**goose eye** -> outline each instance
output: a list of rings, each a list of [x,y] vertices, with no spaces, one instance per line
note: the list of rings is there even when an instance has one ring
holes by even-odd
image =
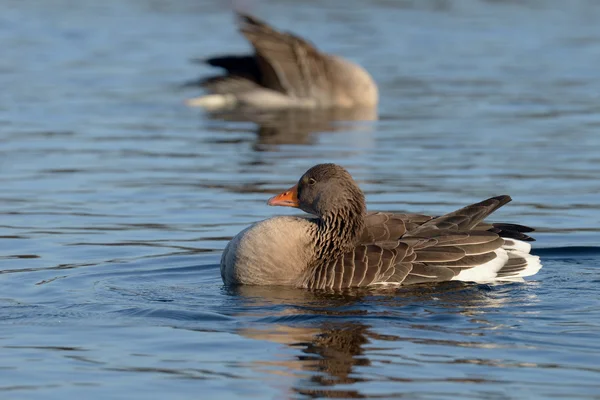
[[[316,182],[317,181],[313,178],[309,178],[307,182],[310,185],[314,185]]]

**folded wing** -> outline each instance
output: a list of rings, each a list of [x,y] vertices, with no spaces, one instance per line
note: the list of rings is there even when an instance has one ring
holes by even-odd
[[[366,216],[366,226],[356,248],[329,264],[319,266],[310,274],[305,286],[319,289],[357,287],[379,284],[409,284],[448,281],[456,277],[464,271],[477,267],[486,267],[487,271],[483,271],[483,275],[505,277],[524,269],[527,263],[525,259],[503,249],[506,240],[499,235],[507,232],[507,237],[518,239],[523,238],[531,240],[524,232],[531,232],[531,228],[513,224],[487,224],[482,222],[486,217],[511,200],[509,196],[497,196],[439,217],[432,217],[414,214],[371,213]]]

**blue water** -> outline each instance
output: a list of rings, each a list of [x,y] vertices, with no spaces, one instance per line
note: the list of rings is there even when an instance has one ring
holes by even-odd
[[[316,43],[321,48],[355,60],[371,71],[382,90],[378,121],[337,123],[293,117],[270,125],[255,119],[213,117],[184,106],[182,101],[201,92],[184,84],[212,72],[189,59],[249,49],[235,30],[230,5],[220,1],[124,1],[3,0],[0,15],[0,371],[0,399],[272,398],[367,397],[524,399],[529,398],[600,398],[600,26],[600,3],[593,1],[502,1],[460,0],[346,2],[236,1],[236,5]],[[289,186],[311,165],[326,161],[346,165],[364,189],[371,209],[440,214],[493,195],[510,194],[514,201],[494,214],[494,219],[537,227],[534,252],[542,257],[544,268],[526,283],[490,286],[454,283],[386,291],[354,291],[334,295],[268,288],[227,288],[222,285],[217,263],[227,240],[253,221],[293,211],[265,206],[270,194]]]

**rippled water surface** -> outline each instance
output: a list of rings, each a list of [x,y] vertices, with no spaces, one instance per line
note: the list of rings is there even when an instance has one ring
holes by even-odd
[[[0,398],[12,398],[232,398],[404,397],[411,398],[600,398],[600,67],[600,3],[593,1],[486,1],[480,0],[382,1],[238,1],[236,5],[311,40],[323,49],[354,59],[372,72],[381,89],[379,116],[358,116],[366,121],[333,122],[318,116],[287,115],[276,119],[212,116],[185,107],[182,100],[201,92],[184,84],[212,72],[189,60],[214,54],[249,50],[236,32],[229,4],[219,1],[125,1],[4,0],[0,18]],[[526,283],[490,286],[457,284],[335,294],[263,288],[225,288],[217,266],[226,241],[252,221],[294,211],[264,205],[270,194],[289,186],[312,164],[327,161],[346,165],[364,189],[371,209],[442,213],[493,195],[510,194],[515,201],[494,214],[495,219],[538,227],[536,249],[545,267]]]

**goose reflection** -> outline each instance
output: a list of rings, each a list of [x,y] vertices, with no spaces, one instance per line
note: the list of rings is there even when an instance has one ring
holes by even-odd
[[[374,130],[373,122],[378,119],[377,109],[373,108],[355,108],[351,109],[303,110],[293,109],[274,111],[239,110],[205,114],[210,121],[245,122],[250,122],[257,125],[255,130],[256,138],[254,149],[259,151],[271,146],[284,145],[310,145],[316,142],[317,133],[332,132],[343,132],[353,137],[346,137],[344,142],[362,148],[368,148],[373,146],[373,139],[371,134]]]
[[[349,398],[362,397],[358,391],[348,390],[334,390],[332,386],[353,383],[364,380],[353,375],[354,369],[359,366],[368,366],[372,363],[365,355],[365,348],[371,335],[370,328],[367,324],[346,319],[366,313],[353,307],[365,296],[360,293],[336,293],[314,292],[277,288],[244,286],[230,289],[230,294],[240,296],[251,311],[242,314],[246,316],[260,317],[259,322],[276,322],[267,326],[261,324],[255,328],[242,328],[238,333],[244,337],[284,344],[301,352],[295,359],[260,361],[254,362],[254,367],[272,373],[296,376],[301,381],[290,390],[298,394],[323,397],[345,397]],[[269,309],[269,315],[251,312],[253,309],[265,311]],[[329,319],[332,317],[342,317],[339,322]],[[312,320],[310,326],[306,325],[306,320]]]
[[[484,350],[503,346],[481,338],[501,327],[485,318],[486,310],[506,306],[505,302],[511,302],[510,297],[488,295],[492,289],[488,286],[450,283],[441,285],[420,285],[404,289],[375,289],[340,292],[315,292],[288,288],[244,286],[226,289],[228,294],[237,298],[236,303],[245,311],[237,313],[237,317],[250,319],[254,322],[238,330],[238,334],[248,338],[280,343],[299,351],[297,355],[278,360],[253,361],[253,368],[269,373],[292,376],[299,379],[290,390],[298,394],[320,397],[352,398],[369,397],[357,390],[349,390],[338,386],[370,381],[369,374],[359,369],[371,367],[374,362],[392,362],[398,366],[397,375],[388,379],[404,382],[417,382],[408,369],[427,363],[464,363],[470,361],[463,359],[449,359],[446,354],[429,354],[423,360],[400,354],[394,349],[414,345],[448,346],[457,348],[472,347]],[[449,314],[463,315],[462,322],[455,325],[442,323]],[[391,314],[406,329],[398,330],[390,327],[389,318]],[[401,336],[398,331],[412,332],[411,336]],[[440,323],[435,314],[443,316]],[[387,342],[397,342],[397,344],[381,345]],[[436,332],[434,337],[428,332]]]

